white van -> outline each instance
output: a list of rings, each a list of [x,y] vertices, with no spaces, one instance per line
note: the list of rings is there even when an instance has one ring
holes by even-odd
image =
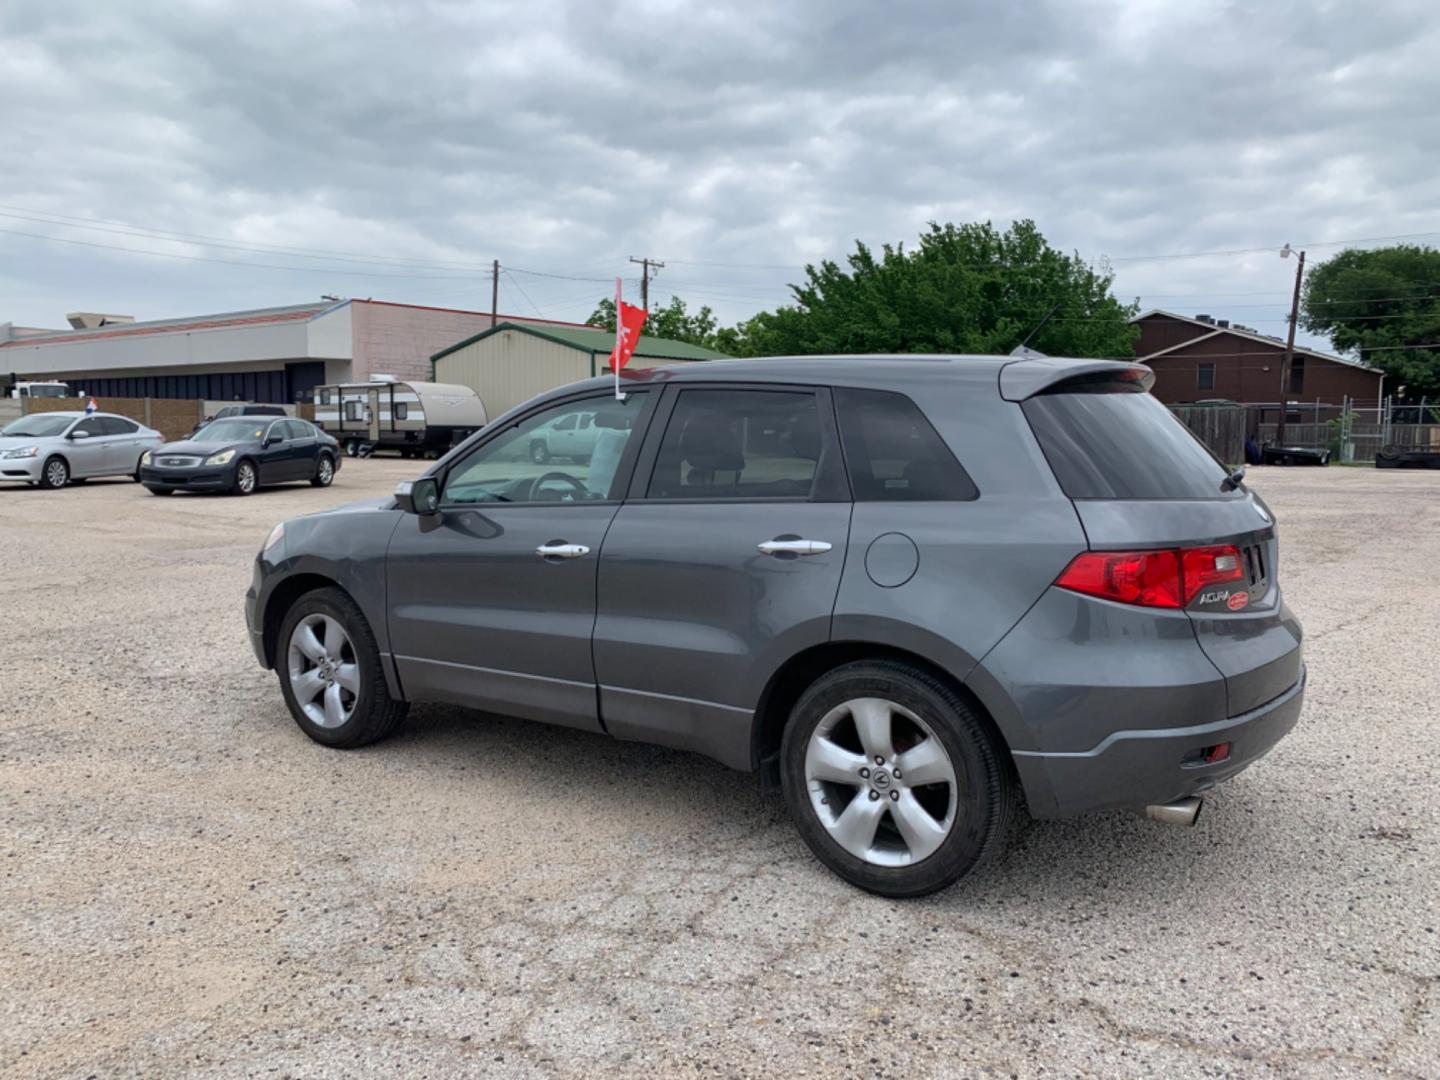
[[[44,398],[60,398],[72,396],[71,388],[63,382],[32,382],[16,382],[10,392],[11,398],[23,398],[27,397]]]

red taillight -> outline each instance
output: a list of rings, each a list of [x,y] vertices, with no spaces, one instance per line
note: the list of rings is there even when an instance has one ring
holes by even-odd
[[[1184,608],[1206,587],[1243,579],[1244,573],[1238,548],[1226,545],[1199,548],[1117,552],[1102,551],[1082,553],[1075,558],[1057,580],[1056,586],[1122,603],[1153,607]]]
[[[1175,550],[1132,552],[1086,552],[1077,556],[1056,581],[1057,586],[1122,603],[1171,608],[1181,608],[1180,563]]]
[[[1204,588],[1244,579],[1244,574],[1239,550],[1233,546],[1218,546],[1184,549],[1181,553],[1184,590],[1184,604],[1188,605]]]

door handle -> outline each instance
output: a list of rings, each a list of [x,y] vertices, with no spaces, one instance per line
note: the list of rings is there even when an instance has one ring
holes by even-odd
[[[572,559],[582,557],[589,554],[590,548],[584,545],[559,542],[554,542],[540,545],[536,549],[536,554],[544,558],[559,558]]]
[[[830,543],[823,541],[800,539],[775,539],[763,542],[757,545],[759,551],[768,555],[784,555],[809,556],[828,552],[833,548]]]

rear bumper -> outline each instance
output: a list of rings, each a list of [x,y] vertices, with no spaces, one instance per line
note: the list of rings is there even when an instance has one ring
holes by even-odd
[[[1297,724],[1303,702],[1306,674],[1302,666],[1300,680],[1274,700],[1244,714],[1211,723],[1185,727],[1126,730],[1113,733],[1089,750],[1069,752],[1014,751],[1014,760],[1031,805],[1031,814],[1038,818],[1064,818],[1092,810],[1119,807],[1141,807],[1200,794],[1235,775],[1263,756]],[[1185,765],[1200,748],[1227,742],[1231,743],[1230,757],[1213,765]]]

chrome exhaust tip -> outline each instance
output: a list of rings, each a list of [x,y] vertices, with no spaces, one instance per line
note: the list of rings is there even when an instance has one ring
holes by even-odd
[[[1146,817],[1162,823],[1184,826],[1192,826],[1197,822],[1204,801],[1198,796],[1190,796],[1170,803],[1145,806],[1144,812]]]

